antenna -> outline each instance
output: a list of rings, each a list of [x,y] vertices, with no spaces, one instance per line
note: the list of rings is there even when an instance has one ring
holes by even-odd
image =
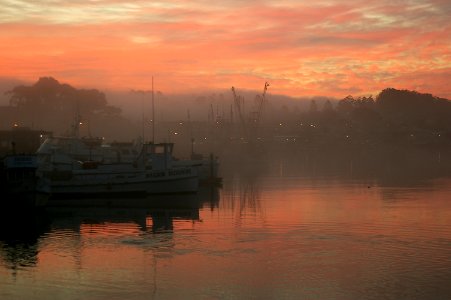
[[[154,80],[152,75],[152,143],[156,142],[155,141],[155,115],[154,98]]]

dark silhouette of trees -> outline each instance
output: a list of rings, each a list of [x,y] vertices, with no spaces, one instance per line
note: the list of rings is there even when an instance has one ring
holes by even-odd
[[[344,142],[349,143],[378,145],[387,144],[415,144],[429,145],[446,144],[451,142],[451,102],[446,99],[435,97],[430,94],[424,94],[412,91],[389,88],[382,91],[375,99],[371,96],[354,97],[350,95],[338,101],[335,108],[330,103],[326,102],[322,110],[318,112],[310,108],[301,116],[300,121],[309,124],[309,131],[315,131],[314,135],[320,135],[315,140],[328,143]],[[298,133],[304,135],[305,129]]]
[[[369,96],[354,97],[350,95],[338,101],[330,101],[330,99],[312,99],[308,102],[289,106],[288,102],[268,104],[268,108],[257,137],[263,140],[271,141],[275,137],[293,137],[304,142],[303,147],[338,143],[366,145],[397,144],[421,144],[426,145],[451,144],[451,102],[446,99],[413,91],[386,88],[375,97]],[[78,117],[92,129],[106,136],[110,133],[115,134],[132,126],[122,116],[121,109],[108,104],[105,94],[95,89],[77,89],[67,84],[61,83],[51,77],[43,77],[31,86],[18,85],[7,93],[10,95],[10,105],[16,108],[19,117],[18,124],[26,123],[31,124],[37,129],[60,131],[62,127],[68,132]],[[218,100],[215,94],[209,98],[203,97],[196,98],[195,104],[210,106],[212,119],[222,111],[222,118],[228,113],[227,106],[220,106],[224,101],[221,95]],[[160,115],[155,118],[162,121],[173,108],[169,99],[164,99],[166,110],[159,109]],[[157,99],[163,99],[164,95],[157,91]],[[304,105],[303,112],[298,108],[300,104]],[[229,114],[231,120],[233,111]]]
[[[399,125],[422,129],[442,131],[445,130],[451,130],[451,103],[449,100],[433,96],[430,94],[424,94],[413,91],[403,90],[398,90],[389,88],[382,91],[377,98],[377,108],[387,121]]]
[[[80,113],[89,115],[101,112],[107,108],[107,102],[105,94],[95,89],[77,89],[67,84],[62,84],[52,77],[41,77],[36,83],[31,86],[19,85],[6,93],[11,94],[10,105],[26,110],[33,109],[50,113],[70,113],[73,115],[75,110]]]
[[[345,116],[349,116],[354,109],[355,109],[355,105],[356,101],[351,95],[348,95],[348,96],[339,101],[337,105],[337,112]]]
[[[30,86],[20,85],[5,93],[10,94],[10,105],[17,108],[17,122],[19,126],[29,126],[37,128],[60,132],[64,127],[64,131],[69,132],[74,123],[80,121],[86,124],[86,129],[84,134],[90,134],[91,125],[96,125],[110,121],[121,119],[121,108],[108,105],[105,94],[96,89],[77,89],[68,84],[62,83],[51,77],[41,77],[37,82]]]

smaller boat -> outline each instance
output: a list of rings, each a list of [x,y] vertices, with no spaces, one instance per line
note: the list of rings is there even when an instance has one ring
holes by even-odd
[[[219,175],[219,162],[218,158],[211,153],[208,158],[205,157],[201,154],[196,153],[192,153],[190,159],[184,160],[175,160],[174,164],[178,166],[191,166],[196,168],[198,173],[200,185],[205,185],[222,186],[222,179]]]
[[[48,183],[46,180],[42,180],[37,177],[37,155],[29,155],[21,154],[19,155],[8,155],[3,158],[1,167],[0,168],[0,184],[2,196],[2,204],[10,207],[25,208],[31,208],[45,206],[50,195],[50,191]]]

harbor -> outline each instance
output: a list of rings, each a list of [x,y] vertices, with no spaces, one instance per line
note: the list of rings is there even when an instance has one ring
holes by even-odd
[[[450,240],[451,142],[447,120],[451,110],[450,100],[416,92],[385,89],[375,98],[349,96],[334,102],[324,99],[320,110],[314,100],[302,111],[271,107],[276,101],[267,102],[268,81],[251,103],[244,101],[242,89],[234,88],[224,103],[231,104],[229,114],[211,99],[197,103],[198,112],[206,108],[208,118],[196,116],[192,105],[184,118],[175,120],[145,109],[133,125],[119,110],[108,105],[101,91],[71,88],[50,78],[41,78],[34,86],[16,91],[18,98],[40,103],[42,87],[52,86],[47,99],[59,99],[62,118],[53,117],[55,107],[49,105],[39,120],[34,117],[35,106],[16,106],[17,122],[0,133],[2,210],[0,216],[0,298],[11,299],[378,299],[448,299],[451,295],[448,283],[451,269]],[[22,126],[28,124],[42,126],[45,131]],[[406,111],[405,98],[413,103]]]
[[[141,196],[158,194],[197,193],[200,183],[218,184],[221,180],[218,176],[218,161],[188,160],[180,160],[173,157],[172,150],[175,144],[169,143],[156,144],[152,143],[135,146],[129,149],[119,149],[101,143],[94,144],[76,137],[47,137],[34,154],[12,154],[4,157],[1,172],[2,186],[8,199],[16,198],[18,208],[23,201],[23,207],[44,206],[45,200],[34,200],[37,198],[98,197]],[[27,202],[21,198],[31,198]]]

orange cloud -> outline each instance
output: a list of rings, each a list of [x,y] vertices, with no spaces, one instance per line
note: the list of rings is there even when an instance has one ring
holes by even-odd
[[[326,0],[310,3],[306,1],[249,1],[244,5],[238,1],[226,1],[219,7],[204,1],[163,1],[159,2],[137,1],[130,3],[118,0],[91,2],[79,1],[75,2],[57,1],[46,4],[23,4],[22,8],[0,0],[8,13],[1,13],[0,50],[0,76],[35,81],[41,76],[51,76],[74,85],[110,89],[149,88],[152,75],[160,91],[168,94],[209,89],[229,89],[232,85],[250,89],[260,89],[264,80],[272,81],[271,92],[294,96],[322,95],[339,97],[357,93],[375,93],[386,87],[413,88],[451,99],[451,90],[448,84],[443,84],[449,76],[451,67],[451,26],[447,20],[451,7],[446,1],[434,0],[418,1],[414,4],[393,4],[388,1],[358,1],[344,4],[340,1]]]

